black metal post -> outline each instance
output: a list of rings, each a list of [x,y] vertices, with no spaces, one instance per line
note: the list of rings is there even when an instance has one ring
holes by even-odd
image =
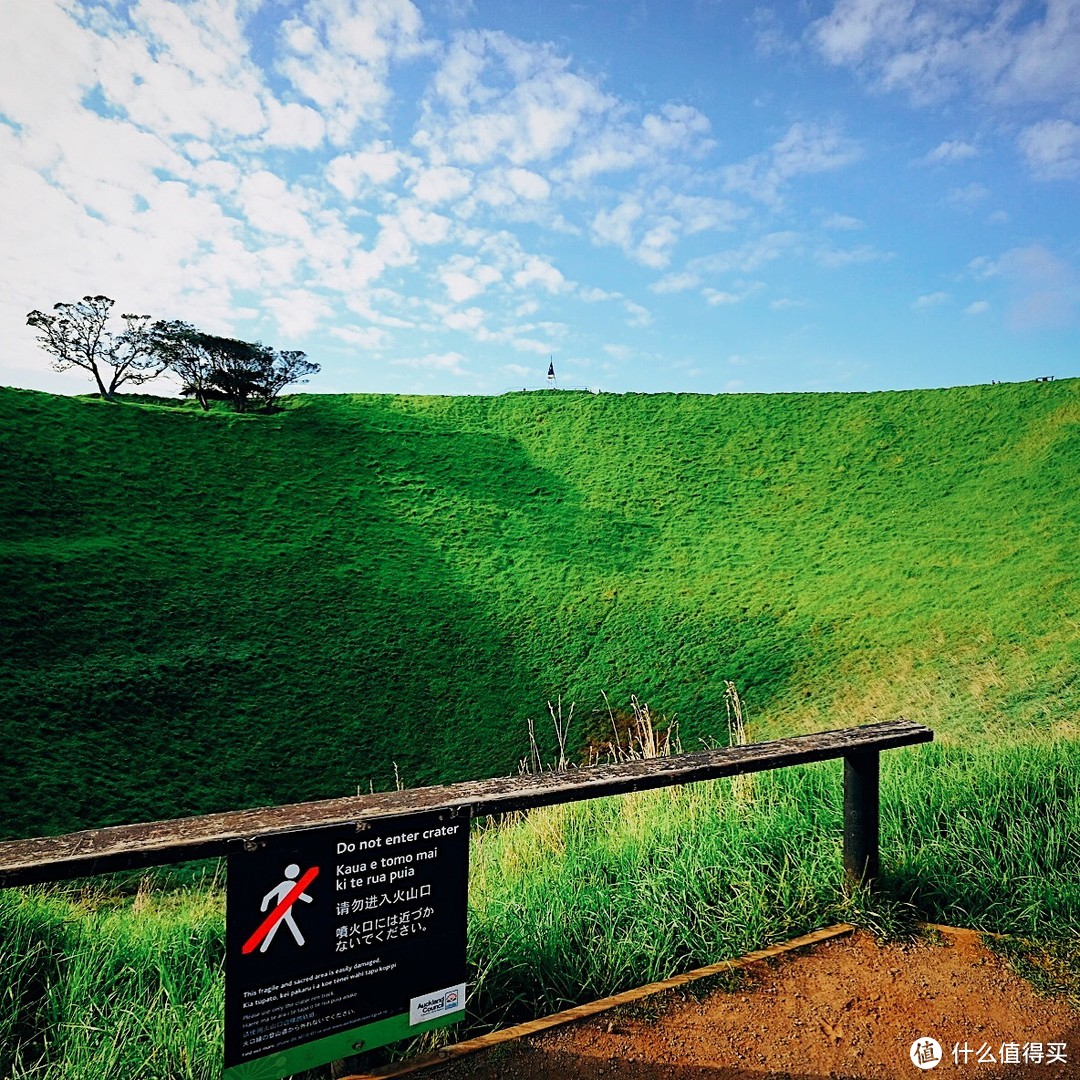
[[[850,891],[861,885],[872,886],[879,875],[879,751],[866,750],[844,755],[844,842],[843,849],[846,887]]]

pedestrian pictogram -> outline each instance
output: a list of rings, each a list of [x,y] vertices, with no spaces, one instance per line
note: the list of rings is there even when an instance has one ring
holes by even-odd
[[[319,874],[319,866],[312,867],[297,881],[300,872],[299,865],[292,863],[285,870],[285,880],[268,892],[262,900],[261,910],[265,912],[271,901],[277,899],[277,904],[255,932],[245,943],[242,949],[243,954],[249,954],[258,946],[261,953],[267,950],[282,922],[287,924],[297,944],[303,947],[305,940],[293,917],[292,908],[299,899],[310,904],[313,898],[304,891]]]

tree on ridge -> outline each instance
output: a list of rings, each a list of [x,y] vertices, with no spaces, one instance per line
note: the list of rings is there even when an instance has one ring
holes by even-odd
[[[53,368],[61,373],[77,366],[92,374],[102,399],[111,400],[120,386],[127,382],[138,385],[157,377],[164,369],[164,362],[154,349],[149,326],[150,316],[127,314],[121,316],[127,328],[115,336],[106,328],[114,301],[105,295],[85,296],[76,303],[56,303],[52,309],[59,314],[50,315],[35,309],[26,316],[27,324],[38,331],[38,341],[42,348],[54,356]]]
[[[238,368],[254,363],[257,346],[237,340],[204,333],[189,323],[179,320],[159,320],[152,327],[155,348],[164,361],[165,367],[182,381],[182,396],[195,396],[204,410],[209,410],[211,400],[228,400],[242,408],[247,394],[238,401],[226,373],[231,368]]]
[[[180,378],[183,385],[182,394],[196,397],[204,410],[209,409],[209,400],[228,400],[242,413],[252,401],[263,407],[269,406],[287,385],[306,381],[306,376],[319,372],[320,366],[306,360],[306,354],[300,351],[275,350],[258,342],[252,343],[202,332],[190,324],[179,320],[157,321],[152,328],[154,347],[163,359],[166,367]]]

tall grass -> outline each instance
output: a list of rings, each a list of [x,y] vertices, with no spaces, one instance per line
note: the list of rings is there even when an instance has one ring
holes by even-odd
[[[113,895],[96,886],[74,895],[58,889],[9,891],[0,895],[0,969],[3,981],[0,1016],[0,1076],[14,1080],[105,1077],[150,1080],[205,1080],[220,1074],[223,1000],[221,967],[224,945],[221,888],[213,883],[163,896],[143,887],[129,897]]]
[[[887,752],[882,759],[882,881],[878,898],[851,902],[842,893],[842,765],[832,761],[757,775],[751,801],[739,804],[729,779],[547,808],[475,829],[471,857],[469,933],[470,997],[468,1018],[454,1036],[530,1017],[748,951],[845,918],[874,925],[900,914],[1056,943],[1080,989],[1080,802],[1076,797],[1080,747],[1061,742],[973,750],[937,745]],[[57,889],[0,893],[0,1075],[22,1080],[127,1080],[133,1077],[211,1079],[220,1070],[223,891],[215,883],[158,894],[143,890],[125,898]]]
[[[491,960],[479,969],[477,1014],[506,1021],[521,1018],[537,1007],[549,1009],[736,955],[844,918],[879,926],[883,912],[985,930],[1075,943],[1080,987],[1080,745],[1044,744],[972,751],[936,745],[884,754],[881,785],[883,873],[877,897],[844,898],[842,855],[842,765],[834,762],[757,774],[751,796],[735,778],[544,809],[509,827],[480,835],[473,854],[473,953]]]

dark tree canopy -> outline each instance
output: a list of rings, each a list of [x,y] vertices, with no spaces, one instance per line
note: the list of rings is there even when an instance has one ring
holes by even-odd
[[[265,372],[263,384],[266,394],[265,404],[269,404],[289,385],[306,383],[308,376],[319,373],[320,365],[307,360],[304,352],[296,350],[279,350],[266,349],[266,356],[270,363]]]
[[[274,350],[264,345],[205,333],[188,323],[174,320],[156,322],[152,330],[156,351],[163,357],[166,367],[182,380],[184,395],[195,396],[204,409],[208,409],[210,400],[229,400],[238,411],[244,411],[251,405],[268,406],[287,385],[306,381],[306,377],[319,371],[319,365],[307,361],[303,352]]]
[[[26,315],[27,324],[37,330],[39,345],[54,356],[54,369],[62,372],[74,367],[82,368],[92,375],[102,398],[111,399],[123,383],[142,384],[158,376],[165,366],[155,350],[149,326],[150,316],[122,314],[125,330],[114,336],[106,327],[115,301],[103,295],[84,296],[78,303],[55,303],[52,316],[35,309]]]

